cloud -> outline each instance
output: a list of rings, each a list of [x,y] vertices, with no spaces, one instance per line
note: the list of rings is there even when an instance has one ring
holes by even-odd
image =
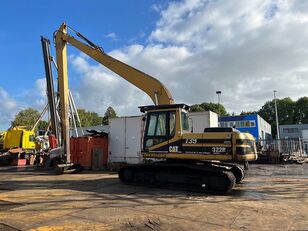
[[[244,110],[257,110],[265,101],[272,98],[272,92],[274,88],[278,90],[281,97],[288,96],[295,98],[306,95],[307,79],[307,39],[308,35],[305,29],[305,25],[308,20],[307,14],[308,6],[301,1],[223,1],[208,1],[188,0],[180,2],[173,2],[165,9],[160,12],[161,17],[156,28],[151,34],[149,38],[152,43],[160,43],[166,46],[184,47],[190,51],[191,55],[185,61],[190,64],[186,71],[192,73],[190,79],[194,82],[191,86],[194,92],[200,96],[198,102],[213,100],[213,95],[216,89],[222,90],[222,100],[229,110],[237,112]],[[177,75],[186,86],[184,73]],[[197,99],[192,96],[186,95],[189,103]],[[183,92],[186,88],[177,88],[175,92]],[[201,88],[200,84],[204,86],[204,92]]]
[[[280,98],[289,96],[296,99],[307,94],[308,82],[308,34],[306,27],[308,20],[308,4],[303,1],[271,0],[231,1],[215,0],[187,0],[169,2],[168,5],[153,5],[152,9],[159,14],[159,19],[151,33],[145,36],[146,42],[142,44],[132,41],[127,41],[127,45],[109,52],[110,55],[159,79],[171,92],[176,102],[191,104],[205,102],[217,102],[216,90],[222,90],[221,102],[229,112],[239,113],[243,111],[258,110],[264,102],[273,98],[273,89],[277,90],[277,96]],[[151,100],[146,94],[101,65],[93,62],[84,54],[69,56],[69,63],[79,76],[70,81],[73,94],[78,108],[83,108],[103,115],[108,106],[112,106],[122,116],[139,114],[138,106],[152,104]],[[46,101],[44,79],[38,79],[32,88],[22,96],[31,99],[18,103],[2,89],[0,93],[1,101],[6,101],[9,109],[3,117],[2,121],[11,119],[17,108],[31,106],[42,109]],[[111,33],[106,36],[112,39],[117,39],[116,33]]]
[[[118,39],[116,33],[112,32],[104,36],[107,38],[109,38],[113,41],[118,41]]]
[[[135,115],[138,111],[136,106],[145,102],[150,103],[150,101],[144,93],[134,87],[100,65],[91,65],[87,62],[87,58],[79,56],[72,57],[72,64],[81,76],[81,80],[74,89],[71,89],[78,108],[84,108],[98,113],[103,116],[108,106],[113,106],[120,115]]]
[[[0,100],[1,104],[0,117],[0,131],[3,130],[7,129],[10,125],[9,123],[13,120],[14,116],[18,110],[18,104],[15,100],[10,97],[7,91],[5,91],[1,86],[0,88]]]
[[[20,111],[30,107],[37,109],[39,111],[43,110],[47,103],[46,88],[46,82],[45,78],[38,78],[34,83],[33,88],[28,89],[23,92],[19,94],[11,94],[4,89],[0,85],[0,100],[1,104],[0,117],[0,131],[8,129],[10,127],[10,123],[14,120],[16,114]]]
[[[295,99],[307,94],[308,80],[307,76],[308,72],[307,58],[308,54],[308,34],[306,27],[308,20],[308,5],[300,1],[273,0],[231,1],[215,1],[187,0],[170,2],[168,6],[164,8],[158,5],[151,7],[161,15],[155,27],[149,36],[147,44],[135,44],[111,51],[111,55],[157,78],[170,89],[176,101],[190,104],[208,101],[217,102],[216,90],[222,90],[221,101],[229,111],[238,113],[242,111],[257,110],[262,106],[264,102],[273,98],[273,89],[277,90],[279,98],[289,96]],[[143,93],[97,64],[92,64],[87,60],[77,56],[74,61],[75,67],[83,77],[82,82],[77,90],[80,102],[85,106],[90,103],[92,109],[104,111],[108,104],[120,109],[122,115],[136,111],[131,109],[143,104],[151,103]],[[79,58],[82,65],[77,65]]]
[[[23,92],[21,95],[22,98],[27,99],[27,101],[19,101],[23,103],[23,107],[32,107],[39,110],[39,111],[43,109],[46,105],[47,104],[47,100],[46,79],[44,78],[38,78],[34,83],[34,84],[33,88],[31,88]]]
[[[151,7],[152,10],[156,12],[159,12],[163,9],[161,5],[159,4],[153,4]]]

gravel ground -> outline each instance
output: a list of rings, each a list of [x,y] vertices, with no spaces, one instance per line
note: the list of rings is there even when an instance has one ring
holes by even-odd
[[[110,172],[84,172],[80,174],[68,175],[56,175],[50,171],[36,169],[32,166],[26,167],[0,167],[0,230],[119,230],[308,230],[308,164],[300,165],[252,165],[247,176],[241,184],[237,185],[233,191],[226,195],[219,195],[201,194],[169,189],[161,189],[123,185],[117,178],[117,174]]]

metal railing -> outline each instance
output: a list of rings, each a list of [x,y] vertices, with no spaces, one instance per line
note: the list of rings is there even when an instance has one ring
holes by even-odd
[[[300,138],[296,139],[276,139],[258,140],[257,143],[258,150],[263,151],[277,151],[282,155],[291,155],[308,156],[308,139],[303,139]]]

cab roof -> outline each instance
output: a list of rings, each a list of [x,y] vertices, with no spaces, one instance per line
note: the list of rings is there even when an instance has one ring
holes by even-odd
[[[163,109],[170,109],[181,108],[187,110],[191,109],[189,108],[191,107],[185,104],[168,104],[166,105],[151,105],[143,106],[139,106],[140,111],[143,113],[147,112],[147,111]]]

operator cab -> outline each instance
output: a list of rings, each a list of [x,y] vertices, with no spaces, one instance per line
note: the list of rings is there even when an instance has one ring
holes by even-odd
[[[146,119],[145,130],[143,140],[143,151],[149,151],[150,148],[157,146],[160,152],[165,152],[169,150],[168,144],[170,140],[174,138],[179,137],[184,133],[189,133],[189,118],[188,111],[190,107],[185,104],[172,104],[170,105],[161,105],[157,106],[153,105],[147,106],[143,106],[139,107],[141,112],[146,113]]]

